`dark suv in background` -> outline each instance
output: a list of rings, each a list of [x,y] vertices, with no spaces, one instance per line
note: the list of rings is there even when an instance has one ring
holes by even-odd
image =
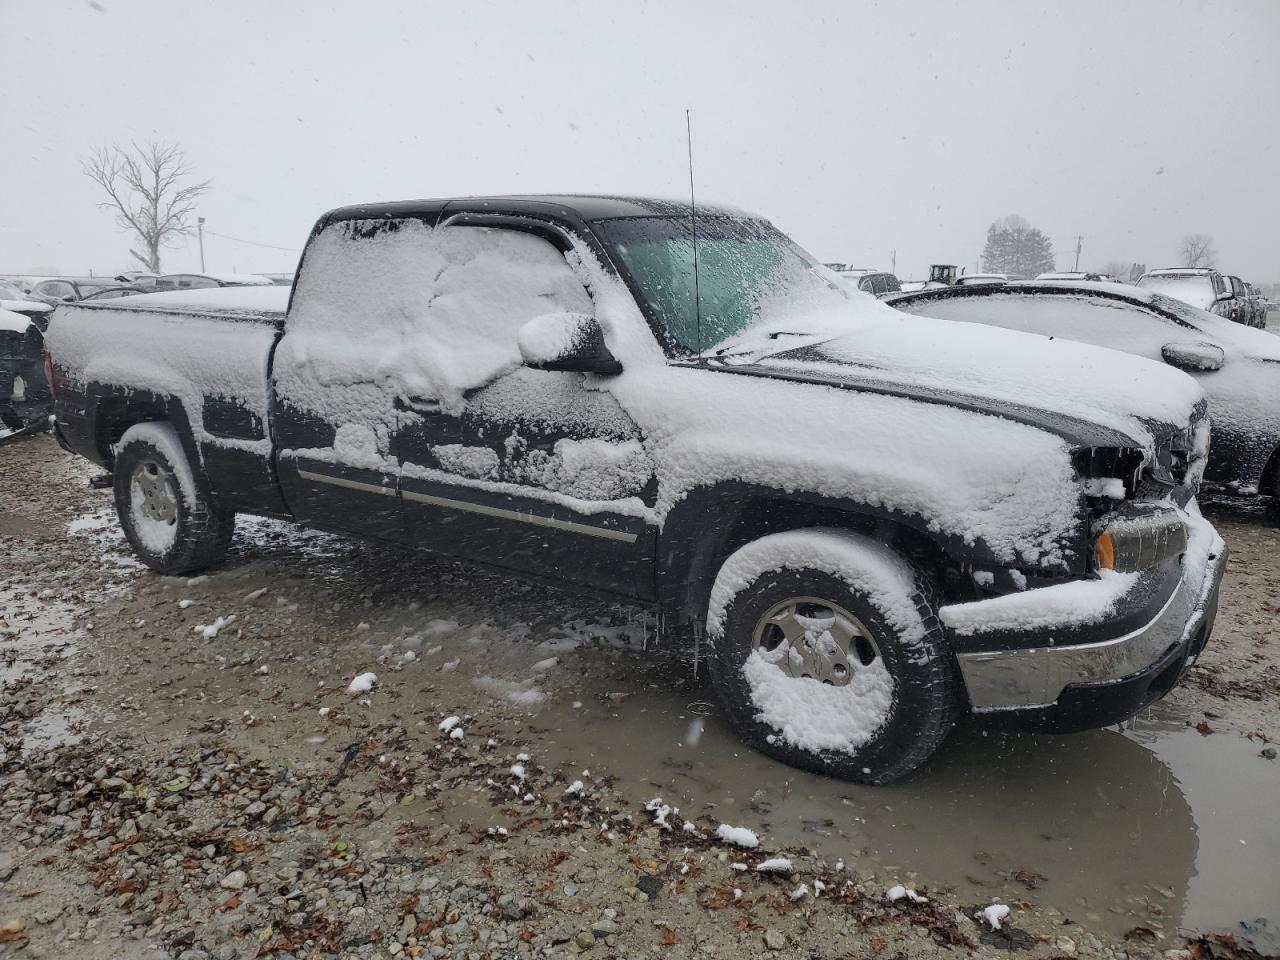
[[[880,298],[901,291],[900,280],[892,273],[865,269],[851,268],[844,264],[825,264],[845,282],[861,291]]]

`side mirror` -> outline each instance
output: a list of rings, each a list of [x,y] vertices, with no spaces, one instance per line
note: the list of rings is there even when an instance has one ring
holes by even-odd
[[[1216,301],[1227,301],[1233,299],[1234,295],[1233,290],[1229,285],[1227,288],[1216,295]]]
[[[1161,349],[1162,356],[1165,362],[1180,369],[1192,372],[1203,372],[1220,370],[1225,361],[1225,354],[1221,347],[1204,341],[1191,341],[1164,344]]]
[[[622,367],[605,346],[602,329],[595,317],[578,313],[553,313],[538,316],[524,324],[518,332],[518,345],[525,365],[537,369],[614,375],[622,372]]]

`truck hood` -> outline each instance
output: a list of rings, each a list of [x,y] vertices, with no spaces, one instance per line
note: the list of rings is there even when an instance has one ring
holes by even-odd
[[[825,316],[821,333],[763,332],[763,340],[738,344],[744,350],[721,358],[723,369],[894,395],[1001,416],[1057,434],[1073,447],[1130,446],[1152,451],[1161,439],[1183,431],[1203,414],[1205,398],[1198,384],[1185,373],[1160,363],[1081,343],[968,323],[909,316],[885,308],[883,312],[859,310],[833,330]],[[805,330],[804,323],[790,323],[792,330]]]

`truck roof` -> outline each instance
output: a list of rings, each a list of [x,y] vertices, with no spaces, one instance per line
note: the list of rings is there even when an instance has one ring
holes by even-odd
[[[358,219],[382,219],[436,216],[449,205],[471,212],[490,208],[495,212],[511,213],[526,212],[547,212],[549,208],[576,214],[580,219],[590,222],[619,218],[689,216],[692,210],[688,201],[648,197],[634,197],[598,194],[547,194],[543,195],[506,195],[413,200],[384,203],[360,204],[338,208],[325,215],[322,222]],[[757,218],[755,214],[728,205],[699,203],[696,208],[699,216],[742,218]]]

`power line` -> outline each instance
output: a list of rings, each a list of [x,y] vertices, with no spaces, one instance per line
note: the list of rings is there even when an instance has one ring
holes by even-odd
[[[287,252],[296,253],[302,252],[297,248],[287,248],[233,237],[215,232],[211,230],[205,229],[205,234],[215,237],[249,245]]]

